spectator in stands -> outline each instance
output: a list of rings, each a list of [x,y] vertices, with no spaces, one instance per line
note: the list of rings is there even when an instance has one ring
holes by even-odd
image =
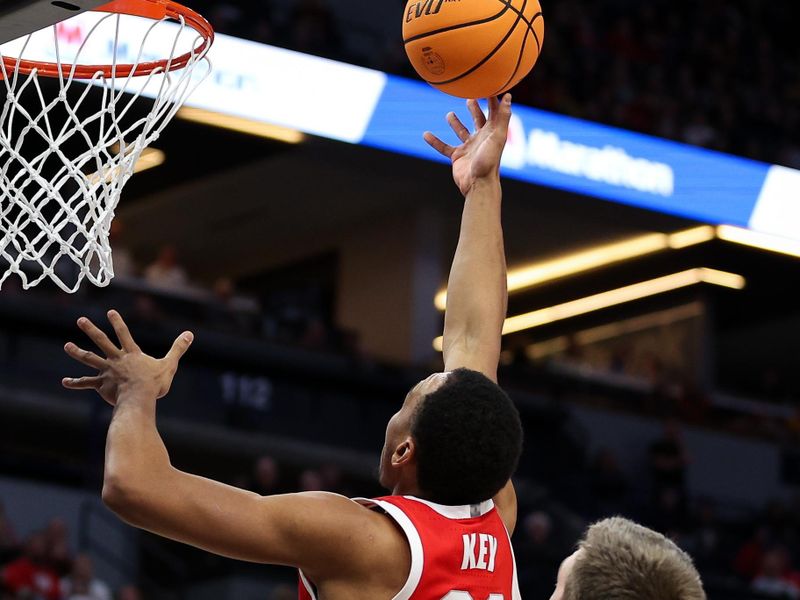
[[[597,454],[591,466],[589,475],[590,479],[590,497],[594,504],[594,517],[601,517],[623,513],[627,506],[629,485],[625,476],[619,467],[616,456],[609,448],[603,448]]]
[[[341,469],[336,465],[332,463],[328,463],[319,470],[323,484],[323,488],[327,491],[338,493],[347,496],[352,496],[353,494],[346,490]]]
[[[710,147],[714,147],[717,139],[717,134],[713,127],[709,124],[706,114],[702,111],[697,111],[683,130],[683,140],[692,145]]]
[[[101,580],[95,578],[92,560],[87,554],[80,554],[74,558],[72,573],[60,581],[64,600],[111,600],[112,596],[109,586]]]
[[[306,323],[305,328],[299,341],[299,345],[312,350],[322,350],[330,347],[330,332],[323,319],[318,316],[311,316]]]
[[[792,526],[792,520],[787,506],[782,500],[774,499],[768,503],[763,518],[764,524],[768,527],[771,539],[780,543],[788,543],[796,541],[793,535]]]
[[[552,591],[552,584],[560,563],[564,556],[564,549],[558,544],[554,535],[554,525],[552,517],[546,511],[535,511],[525,517],[523,521],[521,530],[522,538],[516,541],[515,552],[520,573],[520,584],[526,592],[526,596],[533,598],[546,598]]]
[[[281,493],[285,491],[281,485],[281,479],[280,468],[277,462],[271,457],[266,455],[259,458],[254,465],[251,489],[255,493],[266,496]]]
[[[250,28],[252,38],[256,41],[267,44],[275,45],[279,40],[279,32],[273,17],[266,2],[262,1],[258,14],[252,15],[254,18]]]
[[[666,421],[662,437],[652,443],[649,450],[650,468],[653,485],[653,499],[659,501],[664,499],[662,491],[673,490],[678,496],[678,500],[681,504],[685,504],[686,498],[685,482],[686,478],[686,471],[689,461],[688,454],[684,446],[678,422],[671,419]]]
[[[15,531],[5,511],[4,505],[0,502],[0,564],[7,562],[16,555],[19,550],[19,540]]]
[[[134,294],[133,303],[133,311],[134,319],[139,322],[149,324],[154,324],[164,319],[165,315],[162,309],[156,301],[152,294],[143,292]]]
[[[696,518],[690,533],[685,536],[686,548],[693,557],[700,570],[723,570],[724,566],[721,554],[723,547],[722,531],[717,516],[716,507],[713,501],[709,499],[703,499],[700,503],[696,514]]]
[[[334,58],[341,58],[342,44],[340,34],[333,14],[322,0],[300,0],[295,6],[290,21],[290,45],[295,49],[306,53]]]
[[[760,573],[752,583],[751,589],[756,592],[765,596],[794,599],[800,598],[800,575],[792,570],[790,553],[783,547],[775,547],[764,554]]]
[[[179,265],[177,251],[173,245],[166,245],[161,248],[155,261],[148,266],[145,270],[145,280],[154,287],[167,290],[179,290],[185,288],[188,284],[188,277],[184,268]]]
[[[326,489],[324,480],[319,471],[312,469],[306,469],[300,475],[298,487],[300,492],[321,491],[325,491]]]
[[[44,532],[37,532],[30,535],[25,542],[24,552],[23,556],[8,564],[2,571],[0,578],[5,589],[12,594],[32,600],[61,600],[61,592],[59,578],[55,571],[47,564],[47,538]]]
[[[208,15],[210,21],[216,30],[234,33],[241,30],[244,18],[244,12],[241,7],[235,4],[226,2],[218,2]]]
[[[296,600],[297,596],[297,588],[287,585],[280,585],[272,590],[270,595],[269,600]]]
[[[260,307],[256,301],[238,294],[233,280],[228,277],[219,277],[212,286],[213,298],[208,305],[205,321],[208,326],[231,333],[251,333],[255,331],[260,311]]]
[[[129,584],[124,586],[119,589],[116,595],[116,600],[143,600],[143,595],[139,588],[133,584]]]
[[[739,576],[748,581],[752,581],[760,572],[769,538],[767,529],[764,525],[759,525],[754,528],[753,535],[740,547],[734,560],[734,569]]]
[[[139,273],[132,255],[125,242],[125,227],[124,223],[120,217],[115,217],[111,224],[109,235],[109,239],[112,250],[113,263],[115,278],[129,278],[134,277]]]
[[[65,521],[62,518],[56,517],[50,520],[45,530],[47,553],[47,560],[52,569],[61,577],[66,575],[72,571],[72,553],[70,549],[68,528]]]
[[[679,489],[674,487],[664,487],[659,489],[651,507],[651,513],[648,521],[654,530],[661,532],[669,538],[675,540],[681,540],[689,525],[689,516],[686,503]]]

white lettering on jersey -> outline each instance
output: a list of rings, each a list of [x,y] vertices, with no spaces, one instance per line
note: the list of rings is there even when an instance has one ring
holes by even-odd
[[[474,551],[476,543],[476,534],[462,534],[464,549],[463,559],[462,561],[461,570],[471,569],[475,568],[475,562]]]
[[[482,569],[490,572],[494,572],[498,543],[496,538],[490,535],[481,533],[481,534],[462,534],[464,551],[461,570],[474,569]]]
[[[495,566],[495,562],[498,546],[498,542],[496,538],[492,536],[488,536],[490,545],[489,552],[489,562],[487,568],[489,572],[494,572]]]
[[[486,534],[479,534],[479,553],[476,567],[480,569],[487,569],[486,556],[488,549],[488,540],[489,536]]]

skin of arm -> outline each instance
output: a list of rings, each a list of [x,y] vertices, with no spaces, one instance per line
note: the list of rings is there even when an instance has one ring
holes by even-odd
[[[462,143],[459,147],[449,146],[429,132],[425,134],[426,142],[452,161],[454,180],[465,198],[459,240],[449,276],[443,340],[443,356],[446,372],[463,367],[481,372],[496,383],[501,343],[502,329],[507,309],[507,274],[501,218],[501,189],[499,171],[501,156],[506,142],[511,111],[511,97],[507,93],[502,100],[490,98],[488,120],[475,100],[467,101],[476,131],[471,134],[454,113],[448,114],[448,122]],[[509,532],[513,534],[517,513],[517,503],[514,485],[510,482],[493,498]]]
[[[397,554],[397,538],[387,534],[387,520],[340,495],[320,492],[280,495],[266,497],[181,471],[173,467],[156,426],[156,402],[168,392],[180,358],[192,342],[192,334],[187,332],[178,337],[169,353],[163,359],[156,359],[143,353],[135,343],[120,315],[111,310],[108,316],[121,344],[121,349],[88,319],[81,318],[77,324],[103,352],[105,358],[70,343],[64,347],[68,355],[100,372],[94,377],[64,378],[63,385],[70,389],[95,389],[114,409],[107,439],[103,490],[102,497],[107,506],[129,524],[218,554],[242,560],[299,567],[316,581],[350,580],[374,569],[376,561],[389,553]]]

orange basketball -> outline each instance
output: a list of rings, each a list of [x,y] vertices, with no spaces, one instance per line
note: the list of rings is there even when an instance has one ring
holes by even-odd
[[[510,89],[530,72],[538,58],[544,35],[544,23],[539,0],[409,0],[404,12],[403,35],[406,52],[417,73],[428,83],[446,93],[463,98],[484,98],[502,93]]]

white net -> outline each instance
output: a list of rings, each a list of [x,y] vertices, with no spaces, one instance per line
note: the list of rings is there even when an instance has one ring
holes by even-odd
[[[84,278],[99,286],[107,285],[114,275],[109,236],[110,227],[124,185],[135,171],[142,152],[156,139],[191,93],[211,71],[202,36],[184,22],[150,20],[118,14],[87,13],[0,47],[0,272],[0,289],[10,276],[18,275],[25,290],[49,279],[66,292],[76,292]],[[46,61],[61,66],[55,77],[44,77],[37,68],[26,74],[25,60]],[[126,65],[138,65],[167,58],[166,63],[145,75],[124,74]],[[105,74],[99,66],[90,79],[81,79],[75,65],[111,65]],[[185,66],[175,70],[172,61],[188,52],[190,58]]]

